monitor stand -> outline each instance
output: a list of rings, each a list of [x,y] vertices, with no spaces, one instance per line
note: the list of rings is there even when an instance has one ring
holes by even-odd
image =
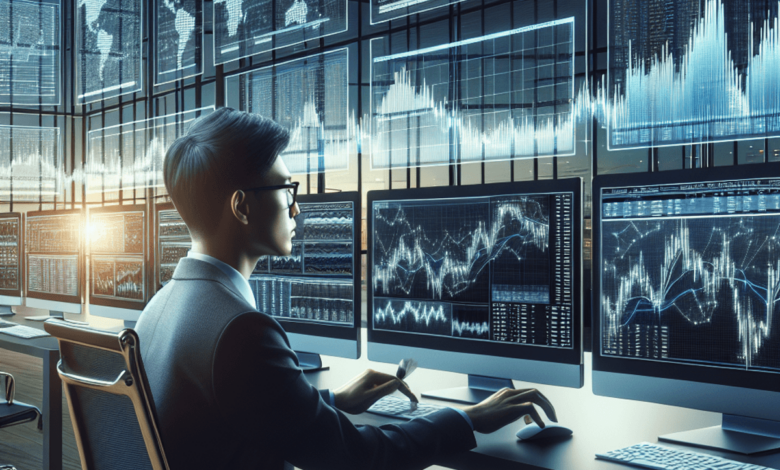
[[[748,455],[780,449],[780,422],[761,419],[744,417],[724,414],[721,426],[716,426],[660,436],[658,440],[672,443],[733,452]]]
[[[11,306],[3,305],[4,306],[0,306],[0,317],[4,317],[11,316],[15,315],[13,311]]]
[[[468,374],[468,386],[426,392],[422,393],[423,397],[468,404],[475,404],[480,402],[503,388],[515,389],[511,379],[490,377]]]
[[[327,366],[323,366],[320,354],[303,352],[296,351],[296,354],[299,360],[299,365],[301,369],[305,372],[313,372],[327,370],[330,368]]]
[[[54,318],[74,323],[82,325],[88,325],[88,323],[80,321],[68,319],[64,318],[64,313],[61,311],[49,311],[49,315],[33,316],[24,317],[25,320],[34,321],[38,321],[42,322]]]

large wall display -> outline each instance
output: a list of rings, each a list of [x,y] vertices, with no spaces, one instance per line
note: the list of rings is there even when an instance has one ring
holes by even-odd
[[[77,73],[78,79],[77,98],[79,103],[91,102],[142,90],[142,38],[143,0],[78,0],[75,26],[77,37]]]
[[[197,118],[213,111],[214,107],[208,107],[92,130],[87,133],[87,153],[84,171],[84,179],[87,192],[115,191],[120,189],[126,190],[164,187],[162,172],[165,153],[172,143],[186,132],[190,124]]]
[[[250,284],[256,296],[258,310],[287,321],[327,324],[336,326],[353,327],[355,319],[355,276],[360,276],[355,271],[355,219],[359,214],[355,201],[329,202],[302,202],[298,204],[301,212],[295,219],[297,224],[291,256],[287,257],[264,256],[259,261],[250,278]]]
[[[447,6],[463,0],[371,0],[370,5],[370,22],[372,25],[411,15],[436,8]]]
[[[215,64],[220,64],[248,56],[346,31],[347,27],[347,0],[322,0],[317,2],[304,0],[214,0],[214,54]]]
[[[344,170],[348,168],[350,154],[355,152],[353,121],[350,117],[348,99],[348,49],[340,49],[335,51],[319,54],[240,74],[226,79],[226,89],[240,89],[240,109],[272,118],[291,132],[291,142],[281,155],[292,174],[303,174],[321,171]]]
[[[186,256],[192,245],[189,230],[172,203],[157,204],[156,213],[156,235],[155,278],[156,289],[158,290],[167,284],[171,279],[180,259]]]
[[[4,213],[0,215],[0,295],[5,296],[13,296],[17,297],[21,296],[22,276],[22,260],[21,253],[23,244],[22,233],[22,225],[21,214],[17,213]]]
[[[537,157],[574,155],[576,147],[576,104],[574,65],[575,18],[571,17],[408,52],[388,54],[389,41],[384,38],[371,40],[371,111],[372,115],[371,160],[373,168],[396,168]]]
[[[197,75],[202,73],[203,55],[203,0],[157,0],[156,23],[156,38],[155,42],[157,58],[155,80],[156,84],[164,83]]]
[[[101,207],[90,210],[88,231],[89,237],[88,243],[90,256],[90,304],[141,310],[146,299],[146,272],[145,255],[146,251],[145,228],[146,219],[143,205]]]
[[[58,3],[38,2],[19,0],[0,0],[0,103],[19,105],[58,105],[60,101],[60,7]]]
[[[41,200],[49,201],[59,194],[62,187],[63,173],[61,165],[62,159],[62,146],[60,140],[60,129],[56,127],[33,127],[0,125],[0,199],[9,200],[12,194],[14,202],[32,201],[37,202]]]
[[[80,210],[70,210],[66,211],[54,211],[28,212],[25,219],[25,264],[26,278],[25,289],[26,297],[80,304],[82,271],[81,266],[82,240],[81,236],[82,226],[82,215]]]
[[[775,308],[780,298],[780,195],[780,178],[708,181],[646,186],[628,186],[601,188],[599,236],[600,270],[600,293],[599,306],[602,355],[661,362],[747,370],[766,370],[780,372],[780,319]]]
[[[780,136],[780,83],[777,78],[780,67],[780,27],[778,16],[780,4],[777,0],[684,0],[672,2],[640,2],[633,0],[609,0],[608,95],[609,103],[607,115],[610,149],[640,148]]]

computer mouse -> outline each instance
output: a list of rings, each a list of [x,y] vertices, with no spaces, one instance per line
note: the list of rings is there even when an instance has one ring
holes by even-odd
[[[524,441],[532,441],[553,438],[560,438],[569,436],[572,434],[572,430],[554,423],[546,423],[545,428],[540,428],[530,417],[526,417],[526,424],[516,433],[517,439]]]

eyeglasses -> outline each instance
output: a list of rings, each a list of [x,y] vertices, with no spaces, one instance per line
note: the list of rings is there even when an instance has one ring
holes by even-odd
[[[292,209],[296,201],[299,184],[299,182],[294,182],[286,184],[269,186],[265,186],[246,189],[243,191],[247,192],[251,192],[265,190],[271,190],[286,189],[288,206],[288,209]]]

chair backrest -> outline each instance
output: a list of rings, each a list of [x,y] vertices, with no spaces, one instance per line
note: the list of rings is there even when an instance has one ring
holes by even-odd
[[[169,470],[157,426],[156,413],[140,355],[139,338],[133,329],[125,329],[118,333],[107,332],[61,320],[47,320],[43,329],[58,339],[60,351],[58,373],[63,383],[83,470]]]

